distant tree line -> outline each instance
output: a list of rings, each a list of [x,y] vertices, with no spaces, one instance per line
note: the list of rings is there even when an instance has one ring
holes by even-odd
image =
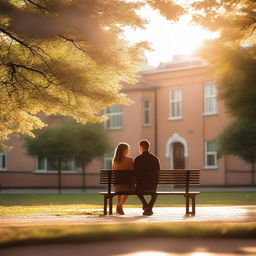
[[[84,125],[71,121],[66,121],[61,124],[54,126],[50,126],[34,132],[36,136],[34,138],[29,136],[25,137],[25,141],[24,145],[29,155],[36,157],[46,158],[53,163],[55,170],[57,170],[58,178],[58,190],[61,194],[62,184],[61,178],[62,170],[62,166],[64,161],[74,160],[76,164],[76,167],[82,167],[82,187],[84,190],[86,185],[85,172],[86,167],[94,158],[103,156],[103,154],[111,148],[110,140],[103,126],[99,124],[88,123]]]

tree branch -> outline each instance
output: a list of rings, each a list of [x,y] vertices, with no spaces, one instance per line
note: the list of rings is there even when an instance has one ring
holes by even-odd
[[[67,36],[62,35],[58,35],[59,37],[63,39],[72,43],[74,47],[83,52],[84,52],[86,51],[75,43],[77,43],[81,42],[81,41],[66,37]]]
[[[7,63],[6,65],[10,67],[14,75],[16,72],[16,68],[20,68],[25,69],[29,71],[37,73],[42,76],[43,76],[43,77],[48,83],[48,85],[47,86],[43,86],[45,89],[49,87],[51,83],[52,84],[58,85],[52,81],[47,77],[45,73],[37,69],[32,68],[24,65],[12,63]],[[27,79],[23,76],[24,79],[28,82],[34,85],[35,85],[35,84]]]
[[[5,34],[9,37],[23,46],[31,51],[32,54],[36,54],[36,51],[32,48],[33,47],[27,44],[23,41],[19,39],[13,35],[11,33],[0,27],[0,31]]]
[[[24,0],[25,4],[26,2],[31,4],[35,6],[40,10],[46,12],[47,12],[47,9],[43,6],[39,4],[34,2],[35,1],[29,0]]]

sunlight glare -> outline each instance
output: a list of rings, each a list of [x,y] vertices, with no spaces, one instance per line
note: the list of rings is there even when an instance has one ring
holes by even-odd
[[[205,252],[194,252],[189,255],[191,256],[213,256],[216,254]]]
[[[252,254],[256,255],[256,246],[252,247],[241,247],[240,250],[241,251],[244,253]]]
[[[117,255],[118,256],[171,256],[171,254],[170,253],[166,253],[157,251],[143,251],[139,252],[131,253],[127,254]]]
[[[166,19],[160,15],[158,11],[153,10],[148,7],[145,7],[138,11],[139,15],[148,20],[149,23],[146,26],[145,30],[140,30],[142,29],[135,30],[129,27],[125,28],[124,34],[125,38],[132,42],[146,41],[150,42],[153,51],[145,53],[150,65],[156,66],[160,62],[164,62],[171,61],[173,55],[178,54],[190,55],[201,46],[204,40],[209,39],[216,38],[217,34],[206,30],[201,27],[190,24],[191,18],[189,14],[182,16],[178,22],[173,22]]]

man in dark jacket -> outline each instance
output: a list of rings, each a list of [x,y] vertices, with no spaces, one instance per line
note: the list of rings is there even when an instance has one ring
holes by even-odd
[[[136,190],[137,194],[141,201],[143,205],[143,209],[144,211],[143,215],[152,215],[153,213],[152,209],[157,197],[156,193],[157,189],[157,174],[160,169],[159,159],[154,155],[149,152],[150,143],[146,140],[141,140],[139,144],[141,155],[137,156],[134,161],[134,165],[135,169],[137,172],[137,179]],[[151,197],[151,199],[149,203],[148,204],[143,195],[143,194],[147,193],[150,193]]]

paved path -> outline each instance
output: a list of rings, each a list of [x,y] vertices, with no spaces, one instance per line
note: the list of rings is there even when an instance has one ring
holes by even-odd
[[[65,244],[55,244],[32,246],[26,246],[10,248],[0,249],[0,255],[3,256],[46,256],[68,256],[72,255],[77,256],[111,256],[109,255],[118,256],[237,256],[245,255],[252,256],[256,256],[256,242],[252,239],[245,239],[241,240],[235,239],[166,239],[155,238],[151,239],[137,239],[122,241],[114,241],[93,243]]]
[[[76,215],[56,216],[56,214],[30,214],[6,216],[0,216],[0,227],[6,226],[41,225],[49,225],[68,224],[77,225],[95,223],[110,223],[108,224],[117,223],[146,223],[169,222],[195,222],[199,221],[216,222],[256,222],[256,206],[218,206],[214,207],[197,207],[197,211],[196,216],[190,217],[184,217],[185,207],[164,207],[154,208],[154,215],[150,216],[142,216],[142,210],[138,208],[130,208],[124,209],[126,214],[122,216],[114,214],[113,216],[94,216]],[[84,211],[88,209],[80,209]]]

